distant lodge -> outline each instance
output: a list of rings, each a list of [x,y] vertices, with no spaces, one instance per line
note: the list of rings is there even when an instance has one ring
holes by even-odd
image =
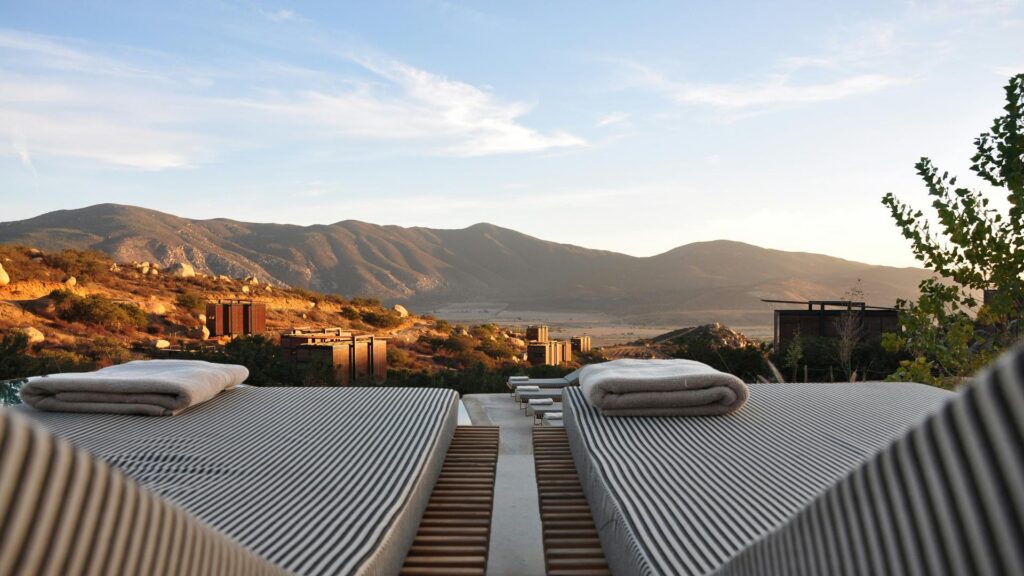
[[[571,362],[573,352],[582,353],[589,352],[592,348],[590,336],[579,336],[573,337],[568,341],[550,340],[548,326],[542,325],[531,325],[526,328],[527,350],[527,361],[534,365],[557,365]]]
[[[843,325],[843,319],[852,316],[852,320],[855,324],[857,338],[866,341],[879,341],[883,333],[899,331],[898,312],[895,308],[869,306],[862,302],[839,300],[790,301],[786,300],[762,300],[762,302],[778,304],[790,304],[806,306],[806,309],[775,309],[774,314],[774,345],[776,350],[781,350],[790,344],[798,335],[827,338],[840,338]]]
[[[301,366],[320,364],[330,366],[334,371],[341,385],[368,382],[384,382],[387,377],[387,339],[365,334],[357,334],[337,328],[327,329],[295,329],[281,335],[280,344],[284,357]]]
[[[251,300],[218,300],[206,303],[206,325],[211,337],[251,335],[261,333],[266,330],[266,304],[255,302]]]

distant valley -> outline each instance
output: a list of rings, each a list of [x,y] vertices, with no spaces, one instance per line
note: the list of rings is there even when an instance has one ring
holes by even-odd
[[[716,321],[735,326],[764,326],[771,323],[771,308],[759,299],[835,299],[859,283],[869,304],[890,305],[898,298],[915,297],[918,282],[929,274],[924,269],[875,266],[818,254],[773,250],[726,240],[692,243],[655,256],[644,258],[547,241],[486,223],[455,230],[379,225],[349,220],[327,225],[304,226],[241,222],[228,219],[194,220],[132,206],[104,204],[80,209],[56,211],[22,221],[0,223],[0,243],[16,243],[48,250],[72,248],[101,250],[119,261],[151,261],[167,266],[176,262],[189,262],[200,272],[238,277],[253,275],[264,281],[350,296],[372,296],[389,303],[401,303],[419,312],[437,311],[454,317],[480,308],[497,320],[510,321],[518,317],[556,313],[589,322],[647,326],[682,326]],[[473,303],[493,303],[482,309]]]

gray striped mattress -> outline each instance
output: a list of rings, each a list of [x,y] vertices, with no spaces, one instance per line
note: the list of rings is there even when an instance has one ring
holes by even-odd
[[[604,417],[587,402],[578,388],[565,389],[565,424],[576,464],[609,564],[616,575],[651,574],[691,575],[712,573],[739,551],[777,527],[848,472],[957,395],[919,384],[878,383],[838,384],[752,384],[747,405],[732,415],[709,417]]]
[[[458,395],[451,390],[394,388],[269,388],[239,387],[173,418],[39,412],[22,405],[16,410],[113,465],[145,487],[179,506],[278,566],[297,574],[394,574],[400,570],[441,467],[457,421]]]

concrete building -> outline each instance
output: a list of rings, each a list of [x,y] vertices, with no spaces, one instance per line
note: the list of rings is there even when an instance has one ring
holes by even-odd
[[[343,385],[372,381],[383,382],[387,379],[387,362],[386,339],[366,334],[357,334],[337,328],[312,330],[299,328],[281,335],[281,348],[286,358],[300,365],[319,363],[330,365],[335,371],[339,381]]]
[[[266,329],[266,304],[255,302],[251,300],[218,300],[206,303],[206,325],[212,337],[249,335],[263,333]]]

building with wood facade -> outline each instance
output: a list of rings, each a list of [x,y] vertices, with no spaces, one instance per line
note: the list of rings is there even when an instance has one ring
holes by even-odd
[[[591,351],[592,347],[591,338],[588,336],[575,336],[571,338],[571,348],[573,352],[584,353]]]
[[[255,302],[251,300],[218,300],[206,303],[206,325],[211,337],[248,335],[259,334],[266,330],[266,304]]]
[[[565,341],[550,340],[545,342],[530,342],[527,346],[527,361],[534,365],[556,365],[572,362],[572,348],[570,343]]]
[[[767,303],[790,304],[807,306],[801,309],[775,309],[774,314],[774,345],[776,350],[783,350],[799,335],[803,337],[840,338],[845,321],[853,324],[847,329],[854,329],[856,339],[871,342],[878,342],[884,333],[899,331],[899,321],[898,310],[886,307],[868,306],[864,302],[819,300],[809,301],[761,300]]]
[[[549,342],[549,328],[545,325],[529,325],[526,330],[526,340],[534,342]]]
[[[299,365],[324,364],[331,366],[335,371],[338,381],[343,385],[371,382],[384,382],[387,377],[387,339],[371,335],[357,334],[337,328],[328,329],[296,329],[281,335],[280,345],[285,357]]]

